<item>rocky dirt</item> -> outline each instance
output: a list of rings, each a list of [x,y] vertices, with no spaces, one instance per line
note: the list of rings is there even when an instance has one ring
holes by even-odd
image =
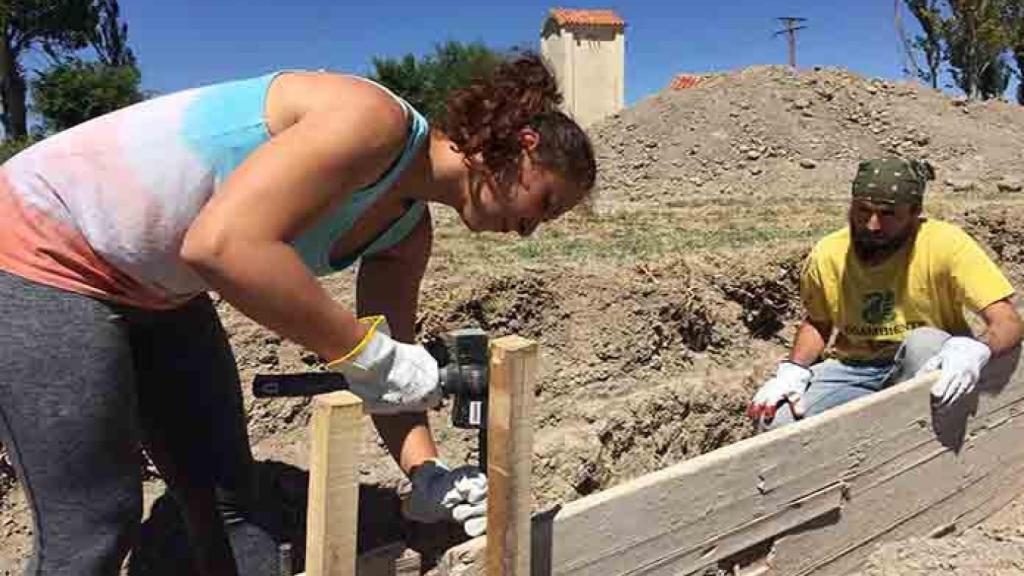
[[[844,224],[849,184],[859,158],[892,151],[930,158],[939,173],[925,200],[928,214],[959,223],[987,246],[1017,284],[1024,280],[1024,197],[1018,184],[1024,172],[1024,110],[1005,103],[966,103],[917,85],[867,79],[842,70],[809,70],[797,74],[786,68],[758,67],[721,75],[696,88],[657,94],[592,128],[600,164],[599,189],[589,210],[576,211],[527,240],[465,232],[450,213],[436,210],[435,252],[422,292],[417,332],[428,345],[447,329],[478,325],[494,336],[516,333],[540,341],[541,363],[535,401],[534,500],[537,509],[586,495],[744,438],[753,432],[742,413],[754,389],[786,349],[798,314],[797,277],[800,262],[817,237]],[[306,400],[252,400],[248,388],[254,373],[319,370],[320,359],[261,328],[222,303],[220,310],[235,350],[246,393],[250,432],[255,451],[286,501],[301,502],[309,409]],[[984,526],[961,537],[900,543],[881,549],[866,574],[1010,574],[975,571],[978,545],[991,552],[992,566],[1013,565],[1022,556],[1017,526]],[[404,481],[367,422],[360,468],[363,490],[360,546],[366,548],[400,536],[423,553],[428,567],[439,551],[459,539],[458,533],[427,530],[398,521],[396,492]],[[0,466],[0,575],[15,574],[30,545],[30,520],[24,498]],[[475,434],[449,427],[446,410],[431,415],[443,456],[451,462],[475,461]],[[137,554],[139,567],[179,542],[172,514],[161,505],[146,533],[149,545]],[[352,274],[326,279],[327,288],[342,302],[353,302]],[[147,506],[162,492],[159,480],[147,482]],[[135,574],[189,573],[165,563],[164,571],[136,569]]]
[[[1024,501],[1018,499],[980,525],[958,537],[929,539],[919,538],[882,545],[868,561],[863,570],[857,572],[857,576],[1014,576],[1024,573]]]
[[[916,84],[867,79],[840,69],[819,69],[798,73],[786,67],[755,67],[716,77],[692,89],[659,92],[595,128],[601,154],[602,189],[619,199],[664,205],[686,205],[712,197],[727,201],[752,197],[775,201],[789,198],[814,199],[845,194],[858,159],[886,152],[927,158],[939,167],[938,183],[932,190],[971,192],[1019,191],[1024,167],[1020,153],[1020,106],[1003,102],[969,103]]]

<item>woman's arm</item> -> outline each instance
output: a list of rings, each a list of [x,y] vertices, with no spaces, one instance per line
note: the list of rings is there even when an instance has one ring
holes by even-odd
[[[382,90],[366,83],[330,83],[328,87],[338,92],[336,104],[305,111],[299,119],[252,153],[228,179],[201,211],[184,238],[181,255],[209,285],[243,313],[263,325],[331,360],[341,357],[357,345],[364,333],[351,311],[334,302],[288,243],[327,210],[346,200],[350,193],[375,181],[401,152],[407,132],[405,115],[399,104]]]
[[[379,314],[386,316],[393,337],[400,342],[413,343],[415,338],[415,324],[421,280],[429,260],[432,244],[432,227],[429,211],[425,211],[421,221],[400,244],[386,251],[364,258],[360,264],[357,285],[357,307],[360,316]],[[392,455],[405,473],[428,459],[437,457],[437,450],[430,431],[425,413],[406,413],[395,415],[374,415],[374,423]]]

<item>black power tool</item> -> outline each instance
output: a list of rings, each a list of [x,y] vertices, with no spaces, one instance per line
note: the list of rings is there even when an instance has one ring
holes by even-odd
[[[489,339],[483,330],[476,328],[453,330],[442,335],[443,348],[433,353],[439,364],[439,384],[443,396],[452,398],[452,425],[458,428],[479,430],[479,467],[486,468],[487,422],[489,370]],[[332,372],[311,372],[283,374],[262,374],[255,376],[252,386],[253,395],[258,398],[311,396],[341,390],[348,390],[349,386],[343,375]]]

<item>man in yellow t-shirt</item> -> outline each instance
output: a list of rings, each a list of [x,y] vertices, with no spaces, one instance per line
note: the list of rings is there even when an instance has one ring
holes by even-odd
[[[1010,299],[1015,291],[1002,273],[974,240],[955,225],[921,217],[925,181],[935,178],[931,166],[924,162],[890,157],[861,162],[853,184],[848,227],[819,240],[803,266],[800,289],[805,315],[788,359],[780,364],[774,377],[763,384],[747,410],[751,418],[773,429],[911,378],[920,371],[941,370],[940,378],[931,391],[935,406],[943,411],[971,393],[988,361],[1020,345],[1022,323]],[[965,307],[979,314],[987,325],[984,335],[974,339],[963,313]],[[831,359],[819,362],[834,331],[835,337]]]

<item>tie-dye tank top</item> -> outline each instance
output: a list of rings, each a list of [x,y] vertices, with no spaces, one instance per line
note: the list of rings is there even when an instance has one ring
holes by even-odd
[[[146,308],[171,308],[209,288],[178,256],[182,241],[193,220],[225,179],[254,150],[270,138],[264,116],[266,95],[275,74],[168,94],[117,111],[61,132],[23,151],[0,167],[0,269],[47,285],[108,300]],[[400,158],[377,183],[356,193],[292,242],[311,272],[321,275],[350,266],[358,257],[394,246],[414,228],[426,207],[421,202],[412,204],[394,224],[360,253],[341,263],[329,260],[330,247],[354,225],[360,214],[393,184],[429,135],[426,119],[400,98],[409,120],[409,136]]]

